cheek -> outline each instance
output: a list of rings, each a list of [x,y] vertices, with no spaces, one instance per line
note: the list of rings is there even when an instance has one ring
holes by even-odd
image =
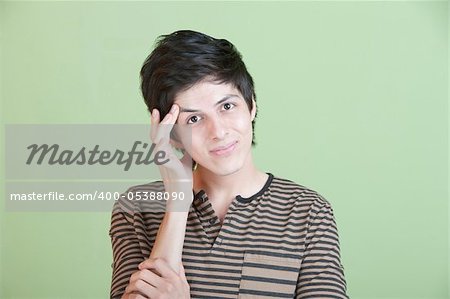
[[[244,134],[250,132],[251,132],[252,128],[251,118],[247,116],[248,117],[243,117],[237,118],[233,120],[233,124],[234,128]]]

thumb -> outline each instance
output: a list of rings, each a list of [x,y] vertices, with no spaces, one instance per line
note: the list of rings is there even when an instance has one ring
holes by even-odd
[[[185,275],[185,271],[184,267],[182,263],[180,263],[180,266],[179,275],[182,279],[183,281],[187,282],[187,280]]]
[[[184,164],[186,166],[192,166],[192,162],[193,162],[192,158],[187,151],[185,151],[183,157],[180,159],[183,165]]]

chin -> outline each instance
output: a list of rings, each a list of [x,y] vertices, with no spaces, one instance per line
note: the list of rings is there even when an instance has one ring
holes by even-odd
[[[243,168],[243,164],[245,164],[241,162],[239,163],[234,163],[231,161],[223,161],[226,163],[223,163],[217,164],[210,168],[209,169],[209,170],[217,175],[222,176],[226,176],[234,174],[238,172]]]
[[[242,153],[237,154],[233,156],[233,155],[226,157],[218,158],[214,157],[205,161],[198,163],[201,167],[215,175],[222,176],[226,176],[234,174],[240,171],[245,167],[248,156],[242,155]]]
[[[226,176],[234,174],[238,172],[241,168],[236,168],[234,169],[222,169],[219,174],[218,172],[217,174],[221,176]]]

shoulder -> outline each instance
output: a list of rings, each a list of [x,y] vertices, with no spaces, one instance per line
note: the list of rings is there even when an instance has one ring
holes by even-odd
[[[271,200],[275,201],[292,206],[299,207],[308,207],[312,209],[331,209],[331,205],[329,201],[316,191],[307,187],[287,179],[276,176],[274,176],[270,185],[270,192]]]

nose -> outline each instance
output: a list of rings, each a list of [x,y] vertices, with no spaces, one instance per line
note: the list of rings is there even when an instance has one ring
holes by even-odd
[[[216,140],[221,140],[223,139],[227,136],[228,132],[228,128],[226,122],[220,117],[216,117],[214,118],[210,118],[209,121],[208,126],[209,132],[211,139]]]

